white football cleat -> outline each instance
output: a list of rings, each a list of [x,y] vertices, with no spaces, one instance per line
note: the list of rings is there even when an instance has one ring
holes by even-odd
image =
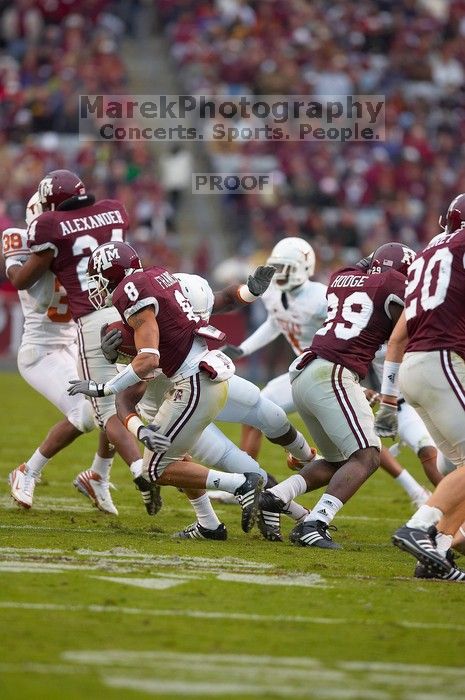
[[[210,500],[216,501],[223,504],[230,505],[238,505],[238,501],[236,499],[234,495],[228,492],[219,490],[208,490],[207,494]]]
[[[104,480],[100,475],[89,469],[78,474],[72,484],[84,495],[89,498],[98,509],[108,514],[118,515],[118,511],[113,503],[110,492],[110,488],[116,488],[108,480]]]
[[[26,472],[27,468],[26,464],[22,464],[11,472],[8,477],[8,479],[11,489],[11,495],[17,504],[26,509],[31,508],[33,501],[33,497],[35,485],[35,481],[34,477]]]
[[[425,504],[430,497],[431,493],[428,489],[423,488],[414,495],[411,499],[413,505],[417,508]]]

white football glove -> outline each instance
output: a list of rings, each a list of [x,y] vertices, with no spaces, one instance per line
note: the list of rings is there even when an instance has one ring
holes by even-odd
[[[375,432],[380,437],[395,437],[398,431],[398,413],[397,404],[392,404],[381,401],[379,409],[375,417]]]

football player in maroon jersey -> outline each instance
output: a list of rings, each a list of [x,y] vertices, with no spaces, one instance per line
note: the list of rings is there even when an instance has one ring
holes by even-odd
[[[413,251],[398,243],[388,243],[377,249],[370,258],[359,262],[358,266],[340,269],[332,275],[327,289],[328,315],[321,329],[317,331],[310,347],[289,367],[294,401],[323,459],[313,461],[297,474],[263,493],[260,499],[258,526],[267,539],[281,541],[280,514],[293,498],[326,485],[326,491],[305,519],[290,534],[291,541],[300,546],[338,549],[328,532],[332,519],[347,501],[379,467],[380,438],[375,434],[373,413],[360,383],[365,376],[379,346],[388,338],[402,311],[407,269],[416,256]]]
[[[426,504],[422,505],[406,525],[398,529],[393,536],[393,543],[421,561],[415,572],[416,577],[433,577],[465,582],[465,572],[457,569],[450,555],[450,547],[455,545],[457,539],[463,540],[463,534],[456,537],[465,518],[465,227],[465,194],[461,194],[450,203],[446,216],[444,233],[436,235],[411,266],[406,291],[404,312],[389,341],[383,378],[382,404],[376,419],[376,429],[381,436],[394,435],[397,429],[397,415],[393,408],[400,388],[407,402],[411,404],[422,418],[438,447],[457,468],[441,480]]]
[[[116,242],[102,245],[93,252],[89,261],[89,298],[96,308],[101,308],[111,295],[111,302],[123,319],[134,331],[134,342],[138,353],[125,370],[108,382],[78,381],[71,383],[70,394],[81,393],[94,397],[112,395],[153,376],[158,367],[172,381],[172,387],[158,411],[151,429],[160,440],[167,440],[168,445],[152,448],[144,464],[144,478],[159,485],[171,485],[185,490],[191,501],[207,487],[232,492],[242,507],[242,529],[247,533],[254,524],[259,495],[264,478],[258,473],[226,473],[206,468],[192,461],[188,454],[203,431],[223,408],[228,395],[228,380],[234,373],[234,364],[221,350],[208,350],[207,339],[221,343],[225,336],[194,313],[191,303],[183,295],[179,281],[165,269],[156,266],[143,270],[136,251],[126,244]],[[274,271],[271,267],[268,274],[255,273],[237,291],[243,303],[250,303],[265,291]],[[131,416],[127,426],[138,431],[142,423],[136,416]],[[224,528],[220,523],[217,536],[209,539],[226,539]]]
[[[32,252],[25,263],[9,268],[9,279],[17,289],[28,289],[50,268],[66,291],[71,313],[78,326],[78,338],[80,367],[83,378],[93,376],[99,381],[108,381],[117,374],[116,368],[106,361],[100,347],[100,330],[103,324],[117,320],[119,316],[115,309],[107,308],[96,311],[89,300],[87,289],[87,264],[91,251],[104,242],[113,240],[122,241],[124,232],[128,227],[127,213],[119,202],[112,200],[95,201],[93,195],[88,194],[83,183],[75,173],[67,170],[55,170],[45,176],[39,184],[38,193],[43,213],[32,222],[28,230],[28,246]],[[96,422],[130,467],[134,477],[138,478],[142,469],[142,460],[137,444],[117,416],[114,396],[92,399]],[[117,514],[110,492],[109,474],[110,460],[105,460],[94,470],[86,470],[76,477],[74,484],[85,495],[89,497],[98,508],[108,513]]]

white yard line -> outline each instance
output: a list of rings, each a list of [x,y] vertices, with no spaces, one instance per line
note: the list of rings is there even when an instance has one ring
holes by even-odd
[[[218,575],[217,580],[232,582],[263,585],[308,587],[327,588],[331,588],[319,574],[303,574],[271,575],[263,575],[241,574],[225,572]]]
[[[355,625],[386,626],[386,621],[364,620],[325,617],[307,616],[269,615],[250,613],[230,613],[222,611],[181,610],[91,605],[72,605],[10,601],[0,601],[0,609],[15,609],[35,611],[48,611],[82,613],[82,612],[107,614],[114,613],[133,615],[147,615],[157,617],[185,617],[194,619],[229,620],[238,620],[262,622],[275,622],[329,625]],[[400,627],[465,632],[465,625],[444,623],[407,621],[396,621],[394,623]],[[386,668],[390,665],[386,664]]]
[[[124,578],[120,577],[94,576],[91,578],[127,585],[152,590],[165,590],[182,584],[187,582],[187,580],[178,578],[177,579],[165,577],[163,578],[136,578],[128,577]]]

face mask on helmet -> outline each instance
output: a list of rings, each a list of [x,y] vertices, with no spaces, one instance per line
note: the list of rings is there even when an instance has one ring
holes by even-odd
[[[210,286],[206,280],[197,275],[182,273],[175,273],[174,275],[179,281],[183,295],[190,302],[195,314],[205,321],[209,321],[213,307],[214,301],[214,296]]]
[[[439,226],[448,234],[452,233],[464,227],[465,227],[465,194],[460,194],[452,200],[445,215],[441,215],[439,219]]]
[[[97,310],[111,304],[110,296],[125,276],[143,268],[135,250],[127,244],[119,242],[110,242],[100,246],[93,251],[89,259],[87,271],[88,296],[91,303]]]
[[[281,241],[274,247],[266,264],[273,265],[276,269],[272,281],[282,292],[289,291],[300,286],[307,281],[309,277],[313,276],[315,269],[315,255],[311,246],[303,239],[291,237]]]
[[[38,192],[37,191],[30,199],[26,205],[25,218],[26,223],[28,228],[34,220],[41,214],[43,213],[42,205],[41,205]]]

